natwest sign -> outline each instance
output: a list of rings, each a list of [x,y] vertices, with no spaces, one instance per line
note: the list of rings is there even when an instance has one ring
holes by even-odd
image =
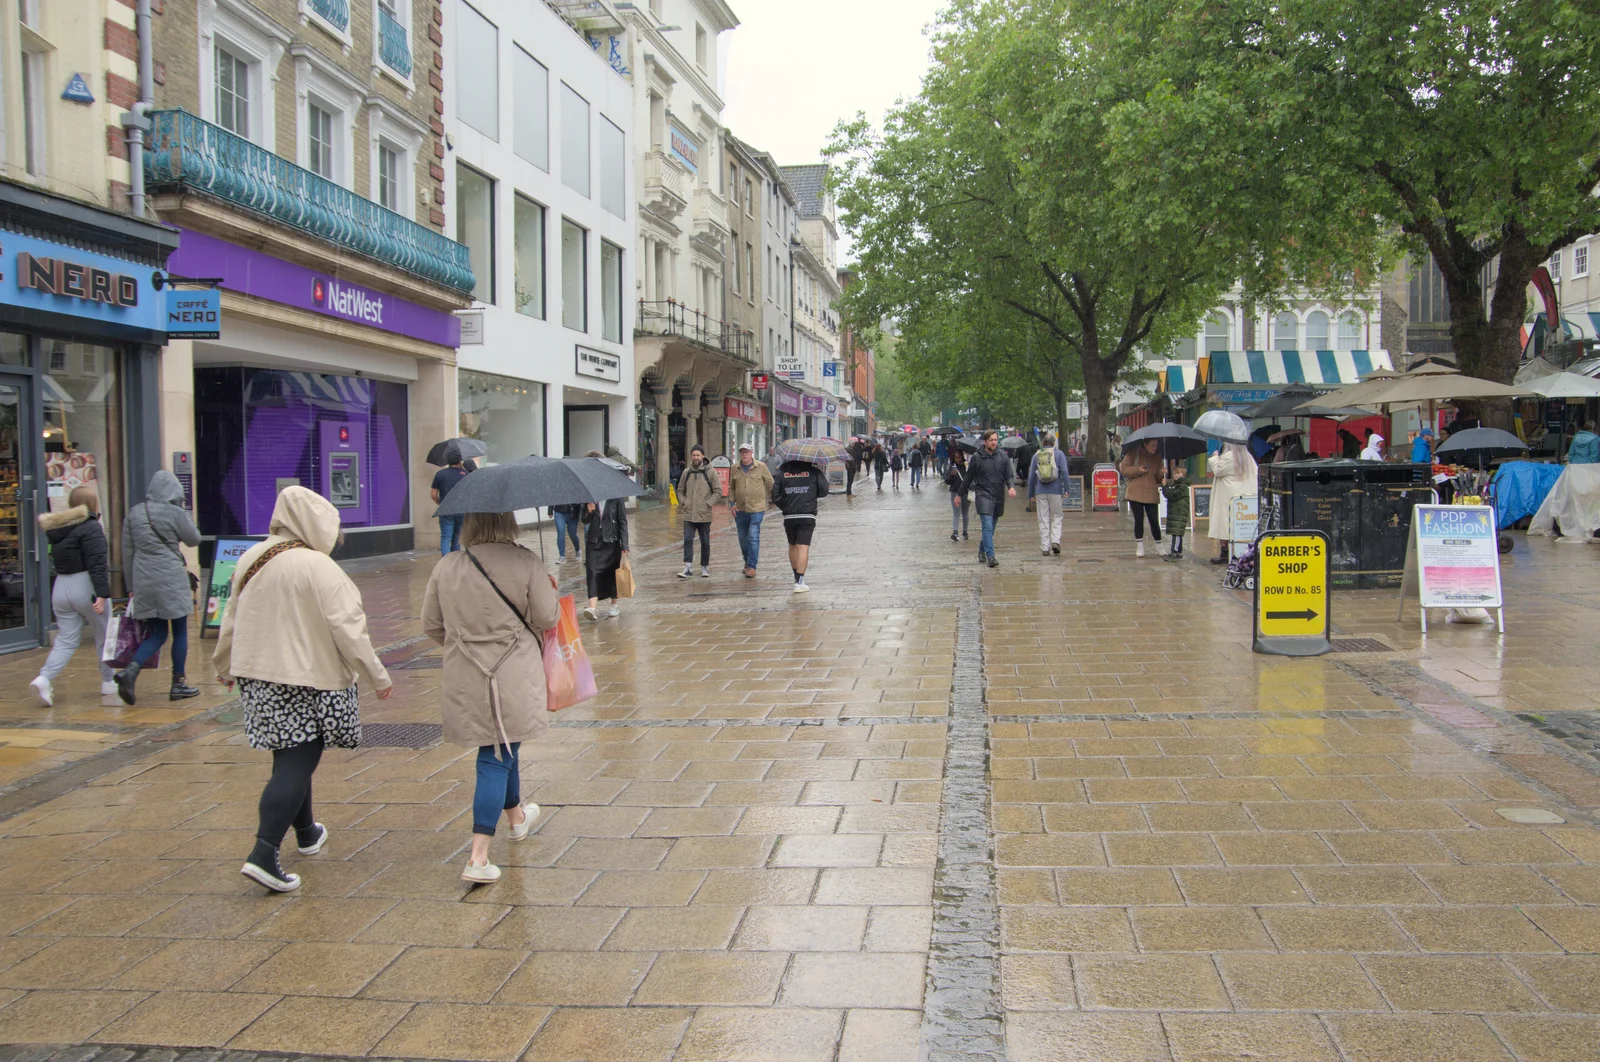
[[[340,280],[318,276],[312,280],[312,304],[333,314],[363,323],[381,327],[384,323],[383,311],[384,299],[382,295]]]
[[[725,414],[728,418],[740,420],[760,425],[764,425],[768,423],[767,409],[762,405],[750,399],[731,397],[725,397],[724,402]]]

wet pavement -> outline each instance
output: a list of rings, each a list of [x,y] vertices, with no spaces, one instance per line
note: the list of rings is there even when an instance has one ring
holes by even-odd
[[[937,1059],[1089,1060],[1593,1060],[1600,1051],[1600,766],[1595,753],[1600,559],[1592,548],[1519,538],[1504,573],[1507,630],[1396,622],[1393,592],[1335,596],[1336,654],[1304,661],[1251,654],[1248,596],[1223,590],[1211,565],[1134,558],[1127,522],[1115,514],[1069,515],[1063,556],[1041,558],[1032,516],[1015,507],[1001,528],[998,571],[975,565],[976,545],[948,541],[948,494],[900,490],[825,501],[806,596],[791,594],[780,522],[767,523],[760,580],[745,581],[725,513],[715,523],[713,579],[680,580],[676,512],[655,507],[634,520],[635,568],[642,590],[617,619],[584,625],[601,696],[562,715],[544,743],[524,749],[524,788],[545,810],[527,842],[494,841],[501,882],[472,890],[458,880],[470,824],[471,754],[437,742],[438,658],[416,620],[431,558],[360,564],[355,575],[400,693],[362,706],[382,745],[326,755],[317,779],[318,818],[334,830],[325,852],[289,864],[306,878],[300,894],[269,897],[239,876],[268,759],[249,749],[196,641],[189,673],[207,695],[173,708],[153,682],[137,709],[101,704],[86,653],[61,680],[54,710],[24,697],[42,652],[0,659],[0,1044],[1,1059],[139,1062],[308,1055],[504,1060]]]

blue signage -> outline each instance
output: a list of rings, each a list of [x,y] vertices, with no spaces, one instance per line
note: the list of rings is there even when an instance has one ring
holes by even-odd
[[[152,269],[134,262],[0,229],[0,303],[153,332],[164,330],[166,302],[151,286]]]
[[[1280,392],[1279,388],[1231,388],[1219,389],[1213,385],[1211,393],[1212,398],[1225,404],[1252,403],[1262,402],[1277,396]]]
[[[170,287],[165,290],[166,298],[166,331],[170,339],[220,339],[221,293],[220,289],[184,290]]]
[[[96,100],[81,73],[74,73],[62,94],[61,98],[68,101],[83,103],[92,103]]]
[[[839,363],[830,361],[822,362],[822,373],[823,377],[836,377],[838,374],[837,370]]]

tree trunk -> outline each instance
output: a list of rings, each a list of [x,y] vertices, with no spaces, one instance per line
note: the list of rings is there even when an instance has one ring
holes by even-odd
[[[1450,287],[1452,345],[1456,353],[1458,365],[1465,374],[1510,385],[1522,362],[1520,328],[1527,310],[1527,286],[1538,263],[1524,235],[1515,232],[1502,243],[1499,267],[1487,314],[1477,271],[1462,271],[1464,282]],[[1463,419],[1510,431],[1512,425],[1512,408],[1510,399],[1490,400],[1466,400],[1456,403]]]
[[[1107,462],[1109,454],[1107,433],[1110,396],[1117,374],[1110,372],[1099,356],[1098,345],[1093,333],[1086,333],[1082,364],[1086,410],[1086,439],[1085,452],[1091,463]]]
[[[1058,389],[1054,395],[1056,416],[1055,433],[1059,442],[1064,441],[1067,430],[1067,393],[1065,389]]]

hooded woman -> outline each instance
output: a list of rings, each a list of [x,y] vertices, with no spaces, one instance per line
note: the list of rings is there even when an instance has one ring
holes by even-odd
[[[53,705],[53,680],[60,674],[80,644],[85,625],[92,628],[97,661],[101,659],[107,624],[107,609],[110,592],[108,542],[100,521],[100,503],[95,486],[87,484],[72,489],[67,510],[42,514],[38,520],[50,543],[52,566],[57,574],[52,589],[52,606],[59,630],[50,653],[38,676],[29,684],[46,707]],[[101,695],[114,695],[113,669],[100,660]]]
[[[270,889],[285,892],[299,888],[300,877],[282,870],[278,849],[291,824],[296,830],[298,852],[308,855],[322,850],[328,829],[313,819],[312,777],[325,747],[356,748],[360,739],[358,677],[370,683],[381,700],[392,696],[392,682],[371,645],[359,590],[330,555],[340,538],[340,515],[331,502],[305,487],[290,486],[278,496],[265,541],[252,547],[238,560],[214,658],[217,674],[228,685],[238,682],[247,739],[252,747],[273,752],[273,772],[261,795],[255,847],[240,872]]]
[[[1230,442],[1209,459],[1209,470],[1213,478],[1209,512],[1209,537],[1218,542],[1219,553],[1211,562],[1217,564],[1227,563],[1232,532],[1231,519],[1234,499],[1240,497],[1255,497],[1257,490],[1258,466],[1244,444]]]
[[[200,691],[186,683],[187,620],[194,608],[193,592],[197,581],[193,581],[179,545],[198,546],[200,535],[183,506],[184,491],[174,474],[163,469],[153,474],[146,492],[146,500],[129,511],[122,527],[122,562],[130,596],[126,617],[149,622],[147,633],[128,667],[113,676],[119,698],[127,705],[135,704],[135,684],[140,671],[152,660],[171,633],[172,680],[168,699],[174,701],[197,696]]]
[[[471,854],[462,879],[482,885],[499,879],[501,870],[488,860],[490,842],[504,813],[512,841],[527,838],[539,806],[521,801],[519,752],[522,743],[542,736],[548,730],[547,693],[541,634],[556,625],[560,613],[556,584],[537,555],[518,544],[518,526],[513,513],[466,513],[461,538],[463,549],[436,564],[426,589],[422,614],[424,634],[444,647],[442,684],[444,740],[477,750]]]

